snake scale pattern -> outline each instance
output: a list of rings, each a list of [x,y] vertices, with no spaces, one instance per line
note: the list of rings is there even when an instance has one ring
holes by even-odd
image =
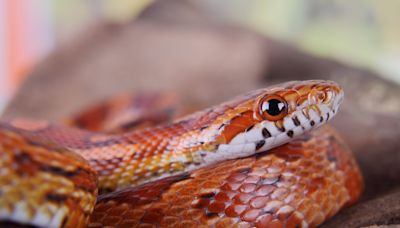
[[[169,114],[156,115],[156,111],[164,110],[166,98],[154,108],[151,114],[144,112],[133,125],[121,127],[120,122],[110,121],[106,124],[84,125],[89,120],[104,121],[97,108],[70,121],[81,128],[40,121],[34,121],[16,118],[0,121],[0,226],[63,227],[315,227],[334,215],[342,208],[351,205],[360,197],[363,185],[360,171],[351,153],[334,129],[326,126],[310,131],[324,124],[336,114],[343,99],[343,91],[339,85],[331,81],[311,80],[289,82],[272,86],[245,94],[227,102],[166,123]],[[150,124],[140,125],[147,120]]]

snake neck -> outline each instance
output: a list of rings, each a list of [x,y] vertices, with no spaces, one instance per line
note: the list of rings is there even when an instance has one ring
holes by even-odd
[[[142,130],[134,131],[122,134],[114,135],[93,132],[76,128],[63,126],[46,122],[15,119],[8,121],[0,122],[0,128],[6,129],[19,135],[38,146],[45,148],[57,148],[57,150],[62,150],[66,149],[83,157],[97,172],[100,192],[109,192],[129,186],[133,186],[154,180],[188,171],[203,165],[198,155],[198,151],[210,150],[209,145],[204,144],[199,137],[201,135],[201,127],[206,122],[194,116],[191,118]]]
[[[200,156],[200,151],[210,151],[215,150],[211,143],[204,143],[202,137],[201,128],[198,127],[195,121],[182,120],[168,125],[164,125],[127,133],[120,135],[113,135],[93,134],[89,139],[88,147],[74,148],[73,150],[83,156],[97,172],[99,176],[99,188],[101,193],[108,192],[123,188],[129,186],[134,186],[151,181],[192,170],[205,165]]]

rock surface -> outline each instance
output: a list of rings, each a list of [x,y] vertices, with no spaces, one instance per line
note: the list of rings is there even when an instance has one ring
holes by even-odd
[[[19,116],[52,120],[57,120],[101,99],[126,92],[172,90],[182,97],[182,104],[191,107],[202,107],[222,101],[236,94],[279,81],[296,80],[318,78],[334,80],[342,84],[346,93],[346,99],[341,111],[332,123],[341,133],[356,155],[365,178],[365,192],[361,202],[345,210],[326,223],[323,227],[354,227],[393,224],[400,224],[400,87],[371,72],[326,59],[314,57],[289,46],[244,29],[221,23],[194,3],[182,1],[166,0],[157,2],[142,13],[140,17],[132,23],[124,25],[102,24],[84,34],[80,38],[56,51],[35,69],[4,113],[4,117]]]

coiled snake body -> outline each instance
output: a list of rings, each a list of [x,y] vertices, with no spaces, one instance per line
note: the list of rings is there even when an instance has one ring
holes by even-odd
[[[105,226],[126,227],[165,227],[169,226],[192,227],[208,226],[223,227],[233,226],[244,227],[315,227],[345,207],[356,201],[361,194],[362,182],[359,170],[351,154],[333,129],[326,127],[307,133],[311,129],[318,127],[333,117],[337,112],[343,97],[343,90],[335,82],[314,80],[280,84],[246,94],[227,102],[168,123],[121,133],[103,133],[63,126],[46,122],[11,119],[0,123],[0,226],[21,225],[47,227],[101,227]]]

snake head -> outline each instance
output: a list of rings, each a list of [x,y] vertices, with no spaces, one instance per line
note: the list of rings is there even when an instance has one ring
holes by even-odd
[[[207,130],[202,132],[203,140],[214,146],[211,153],[202,152],[203,161],[210,162],[249,156],[253,154],[265,151],[288,142],[293,138],[302,134],[325,123],[329,120],[336,114],[343,99],[344,94],[342,88],[336,83],[331,81],[313,80],[307,81],[296,81],[280,84],[262,89],[253,92],[237,98],[218,107],[212,108],[212,113],[217,114],[215,118],[211,121]]]

